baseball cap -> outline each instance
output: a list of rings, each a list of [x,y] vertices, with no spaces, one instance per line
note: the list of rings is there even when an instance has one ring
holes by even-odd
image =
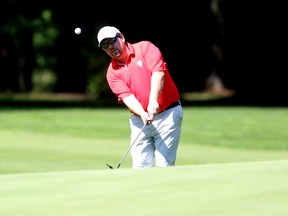
[[[105,26],[101,28],[98,33],[97,37],[98,43],[99,48],[100,46],[101,41],[107,38],[113,38],[115,37],[117,33],[121,33],[118,29],[112,26]]]

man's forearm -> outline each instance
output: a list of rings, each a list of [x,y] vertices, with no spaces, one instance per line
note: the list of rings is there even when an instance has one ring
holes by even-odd
[[[159,71],[152,73],[151,82],[151,87],[149,99],[149,102],[158,102],[158,99],[161,92],[163,88],[164,84],[164,72],[161,71],[157,72]]]

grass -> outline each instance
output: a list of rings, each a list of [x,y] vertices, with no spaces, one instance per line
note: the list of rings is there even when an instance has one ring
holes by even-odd
[[[115,108],[83,109],[79,108],[71,109],[5,109],[0,112],[0,173],[45,171],[84,169],[106,169],[106,163],[116,165],[127,150],[129,143],[129,129],[128,120],[130,113],[124,108]],[[288,142],[288,120],[287,109],[283,108],[203,107],[185,107],[184,112],[183,129],[179,148],[177,164],[182,165],[247,161],[270,160],[287,158]],[[129,154],[121,166],[126,167],[131,167],[131,159]]]
[[[235,216],[268,216],[272,215],[287,216],[288,189],[287,185],[288,177],[288,160],[285,161],[259,162],[224,164],[194,165],[178,166],[165,169],[149,169],[141,170],[121,169],[113,171],[109,169],[101,170],[90,170],[17,174],[0,175],[1,186],[0,215],[15,216],[20,214],[26,216],[61,216],[120,215],[159,215],[172,216],[176,215]]]
[[[129,154],[118,170],[111,170],[104,164],[108,163],[115,168],[129,146],[129,129],[128,120],[130,113],[124,108],[49,108],[37,109],[15,108],[1,108],[0,113],[0,215],[11,216],[34,216],[39,215],[46,216],[135,215],[191,215],[254,216],[287,215],[288,188],[287,184],[288,178],[288,112],[288,108],[242,107],[193,107],[184,107],[184,116],[181,140],[176,167],[164,169],[153,169],[135,170],[131,169],[131,159]]]

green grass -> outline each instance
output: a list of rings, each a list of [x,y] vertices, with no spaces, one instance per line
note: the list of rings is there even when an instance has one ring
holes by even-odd
[[[106,169],[106,163],[117,165],[129,146],[129,129],[128,120],[130,113],[124,108],[82,109],[78,108],[72,109],[3,109],[0,113],[0,173],[66,170],[91,169]],[[181,141],[178,154],[177,165],[183,165],[230,162],[268,160],[287,159],[288,143],[288,109],[280,108],[210,107],[185,107]],[[121,166],[126,167],[131,167],[131,159],[129,154]]]
[[[98,170],[74,171],[0,175],[1,186],[0,191],[0,215],[11,216],[39,216],[69,216],[116,215],[120,216],[133,215],[141,216],[154,215],[173,216],[177,215],[234,216],[269,216],[273,215],[286,216],[288,211],[288,189],[287,185],[288,179],[288,161],[221,164],[197,165],[178,166],[165,169],[155,169],[133,170],[129,169],[109,170]]]
[[[179,215],[266,216],[274,215],[281,216],[288,215],[288,141],[288,108],[246,107],[184,107],[183,126],[176,167],[135,170],[131,169],[131,158],[129,153],[118,171],[107,168],[106,163],[116,167],[129,146],[129,129],[128,120],[130,113],[124,108],[108,108],[20,109],[0,109],[0,215],[11,216],[46,216],[135,215],[159,215],[172,216]]]

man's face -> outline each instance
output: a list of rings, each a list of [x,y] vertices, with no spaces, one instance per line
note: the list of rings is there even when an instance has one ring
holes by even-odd
[[[100,46],[109,56],[113,58],[117,58],[121,56],[122,54],[122,43],[121,36],[119,35],[117,35],[113,38],[107,38],[102,41],[100,45]]]

